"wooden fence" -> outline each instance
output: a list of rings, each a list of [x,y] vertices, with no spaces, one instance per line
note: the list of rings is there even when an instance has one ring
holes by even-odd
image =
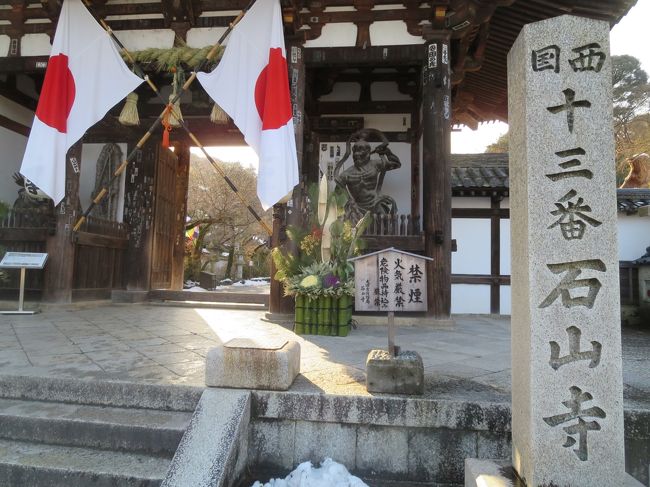
[[[425,245],[424,236],[421,229],[420,216],[416,216],[400,214],[373,214],[371,222],[362,236],[366,246],[366,250],[371,251],[392,247],[411,252],[420,252],[424,251]]]
[[[90,217],[73,237],[74,244],[73,299],[90,299],[109,298],[111,289],[120,289],[125,287],[125,254],[128,244],[128,234],[124,224]],[[54,212],[37,209],[10,209],[4,217],[0,219],[0,246],[3,251],[28,252],[47,252],[47,239],[54,234],[55,228]],[[29,271],[26,275],[26,291],[32,295],[39,295],[44,289],[44,271]],[[11,296],[16,293],[19,285],[19,271],[7,270],[5,280],[0,281],[0,294]]]
[[[52,211],[41,208],[32,209],[10,208],[0,220],[0,248],[3,256],[5,251],[20,252],[30,252],[41,253],[46,252],[46,243],[48,236],[54,233],[54,220]],[[5,279],[0,280],[0,294],[7,296],[12,296],[18,292],[20,271],[13,269],[3,271]],[[40,293],[43,288],[44,276],[43,271],[31,271],[26,273],[25,289],[28,295]]]

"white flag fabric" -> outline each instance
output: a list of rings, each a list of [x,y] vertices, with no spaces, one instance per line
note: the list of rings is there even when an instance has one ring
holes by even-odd
[[[61,201],[65,194],[66,151],[82,137],[86,130],[104,117],[108,110],[144,81],[131,72],[123,61],[115,44],[104,29],[98,24],[80,0],[64,0],[59,18],[46,73],[20,172],[53,199],[55,205]]]
[[[198,73],[198,80],[209,95],[232,119],[243,135],[248,145],[252,147],[259,157],[257,192],[262,205],[265,210],[289,194],[298,182],[298,166],[288,80],[288,75],[280,4],[279,0],[258,0],[233,29],[224,54],[217,67],[210,73]]]

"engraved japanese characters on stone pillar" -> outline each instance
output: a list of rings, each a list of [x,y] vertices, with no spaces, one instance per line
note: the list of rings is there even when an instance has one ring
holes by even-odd
[[[547,485],[586,487],[598,485],[621,485],[624,477],[624,456],[619,287],[616,224],[616,191],[612,129],[611,62],[609,51],[609,25],[605,22],[567,15],[525,26],[508,56],[510,145],[512,274],[512,427],[514,468],[529,487]]]

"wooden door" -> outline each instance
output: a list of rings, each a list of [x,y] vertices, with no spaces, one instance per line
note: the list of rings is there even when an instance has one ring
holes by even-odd
[[[173,152],[159,147],[155,173],[154,212],[152,231],[151,277],[150,284],[150,289],[170,289],[172,281],[173,254],[177,228],[175,224],[176,177],[178,158]]]

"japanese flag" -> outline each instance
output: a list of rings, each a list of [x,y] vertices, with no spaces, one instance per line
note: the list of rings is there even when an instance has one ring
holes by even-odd
[[[267,209],[290,193],[298,181],[298,167],[288,79],[288,73],[279,0],[258,0],[232,31],[226,50],[218,66],[210,73],[198,73],[198,80],[210,96],[232,119],[243,135],[247,144],[253,148],[259,157],[259,167],[257,187],[258,196],[263,207]]]
[[[143,80],[131,72],[122,60],[115,44],[82,4],[82,0],[64,0],[59,18],[46,73],[20,172],[53,199],[55,205],[61,201],[65,194],[66,151],[82,137],[86,130],[104,117],[107,111],[137,87]]]

